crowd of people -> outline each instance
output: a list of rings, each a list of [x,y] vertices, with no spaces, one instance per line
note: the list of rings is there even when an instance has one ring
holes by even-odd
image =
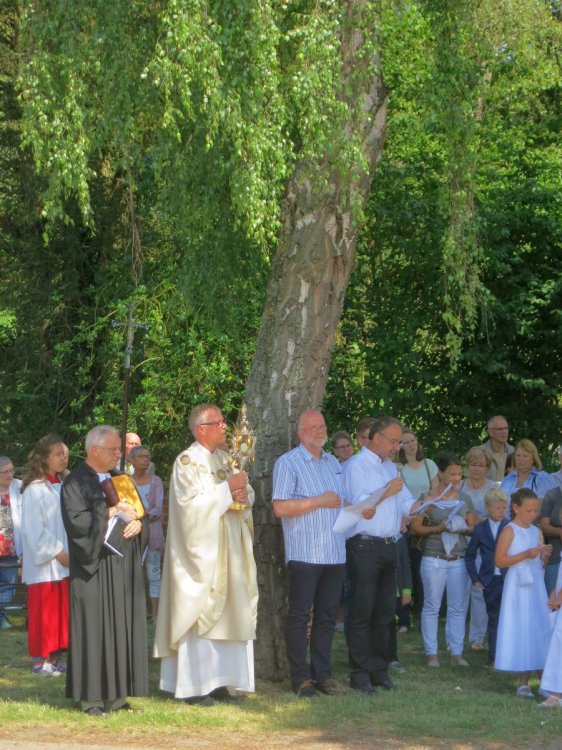
[[[510,446],[508,421],[498,414],[487,421],[489,440],[468,450],[463,463],[455,453],[443,450],[432,460],[426,457],[416,433],[391,416],[360,419],[354,434],[336,431],[326,452],[327,430],[322,412],[310,409],[298,417],[298,446],[278,458],[273,470],[272,509],[282,526],[289,585],[286,642],[291,688],[300,699],[341,693],[331,667],[332,642],[341,605],[349,660],[351,688],[367,695],[395,688],[391,673],[406,671],[398,656],[399,636],[418,618],[429,669],[440,668],[446,647],[453,667],[466,667],[465,632],[470,608],[468,642],[475,652],[488,647],[487,666],[518,673],[517,697],[534,698],[529,682],[532,671],[542,673],[540,706],[562,706],[562,620],[556,616],[562,604],[562,471],[545,473],[536,447],[528,438]],[[66,673],[66,694],[90,717],[132,709],[127,698],[148,693],[148,653],[145,568],[151,615],[155,623],[154,654],[160,661],[160,689],[191,705],[208,706],[254,691],[253,641],[256,636],[258,589],[253,549],[252,507],[255,496],[246,473],[233,468],[226,449],[226,422],[218,406],[204,404],[193,408],[188,422],[195,441],[176,458],[170,482],[167,541],[162,524],[164,488],[151,461],[151,452],[136,433],[127,433],[122,463],[120,434],[107,424],[94,427],[85,438],[85,460],[69,472],[68,449],[57,435],[46,435],[34,446],[21,479],[15,479],[12,460],[0,456],[0,629],[11,628],[8,610],[14,594],[20,562],[27,593],[29,653],[34,674],[51,677]],[[439,615],[446,597],[444,643],[439,647]]]
[[[480,651],[488,639],[488,666],[519,674],[517,696],[531,699],[530,672],[545,670],[540,690],[543,707],[559,706],[562,695],[561,659],[562,620],[551,623],[562,603],[562,575],[558,577],[562,531],[562,472],[545,473],[535,444],[525,438],[510,446],[508,421],[498,414],[487,421],[489,440],[468,450],[464,458],[465,472],[459,455],[443,450],[432,460],[426,457],[415,433],[392,417],[362,418],[355,428],[357,454],[349,431],[337,431],[332,437],[333,456],[324,450],[328,435],[322,413],[312,410],[301,415],[298,424],[299,446],[278,459],[273,474],[273,509],[282,522],[289,579],[289,612],[287,628],[287,650],[293,690],[300,698],[340,692],[331,674],[330,657],[332,640],[343,581],[344,629],[349,655],[351,687],[366,694],[396,689],[390,673],[406,671],[398,658],[396,633],[411,628],[410,604],[419,618],[428,668],[440,668],[439,616],[446,593],[444,644],[454,667],[469,667],[464,651],[468,611],[470,606],[469,642],[471,650]],[[562,467],[562,446],[558,452]]]

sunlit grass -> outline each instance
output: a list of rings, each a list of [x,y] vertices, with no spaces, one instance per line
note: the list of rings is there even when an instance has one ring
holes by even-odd
[[[445,654],[441,655],[442,669],[432,670],[426,668],[419,633],[413,632],[399,636],[400,657],[408,673],[394,678],[399,689],[394,693],[380,693],[375,697],[366,697],[347,688],[346,655],[341,634],[336,635],[334,654],[335,675],[344,690],[341,696],[300,702],[289,692],[288,683],[279,685],[257,681],[257,694],[246,697],[235,704],[219,705],[211,709],[191,707],[158,692],[158,662],[150,660],[150,698],[132,698],[131,703],[140,710],[132,714],[114,714],[99,722],[83,715],[64,696],[64,678],[42,678],[32,674],[26,650],[26,635],[23,615],[11,617],[16,626],[12,631],[0,631],[0,725],[16,732],[36,728],[56,730],[61,738],[83,736],[100,740],[110,731],[113,738],[141,741],[156,733],[161,738],[215,730],[218,735],[230,731],[256,737],[286,732],[310,732],[311,736],[335,740],[353,736],[417,745],[439,741],[484,743],[491,742],[513,746],[522,742],[554,747],[562,731],[562,711],[537,709],[535,701],[518,700],[514,695],[515,681],[512,676],[483,668],[487,654],[467,652],[470,668],[453,668]],[[536,679],[530,686],[538,687]]]

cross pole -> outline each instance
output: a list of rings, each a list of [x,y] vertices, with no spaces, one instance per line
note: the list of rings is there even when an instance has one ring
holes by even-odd
[[[126,458],[125,453],[125,445],[127,429],[130,381],[131,361],[135,329],[139,328],[144,330],[148,330],[148,324],[139,322],[134,319],[134,303],[130,302],[128,308],[128,315],[127,322],[119,322],[112,319],[112,327],[117,328],[125,328],[127,333],[127,339],[124,360],[124,380],[123,403],[123,411],[121,431],[121,448],[122,452],[121,456],[120,467],[121,471],[124,471]]]

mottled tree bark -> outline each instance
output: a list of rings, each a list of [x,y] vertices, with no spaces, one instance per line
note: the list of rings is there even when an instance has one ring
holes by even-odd
[[[385,89],[379,76],[372,73],[374,60],[366,57],[363,46],[362,11],[368,4],[349,2],[349,24],[342,38],[342,53],[346,78],[342,87],[351,114],[342,134],[348,138],[353,129],[360,137],[368,169],[352,176],[339,173],[328,159],[311,163],[299,162],[289,185],[283,211],[283,227],[271,278],[246,395],[250,418],[258,434],[252,482],[257,494],[254,515],[260,596],[256,658],[258,675],[269,679],[283,679],[286,675],[284,633],[286,602],[286,587],[282,531],[271,510],[271,478],[275,459],[296,444],[296,420],[303,410],[322,406],[336,332],[354,261],[358,229],[357,208],[365,204],[384,142],[387,102]]]

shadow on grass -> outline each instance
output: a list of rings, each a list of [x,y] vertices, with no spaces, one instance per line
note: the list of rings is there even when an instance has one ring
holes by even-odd
[[[99,723],[80,713],[64,695],[65,677],[43,678],[32,674],[26,653],[27,635],[18,619],[14,618],[16,628],[0,632],[0,724],[14,733],[39,728],[43,734],[73,738],[84,735],[85,741],[102,742],[110,732],[111,743],[137,741],[145,746],[151,741],[163,747],[192,732],[215,732],[219,738],[224,732],[246,738],[245,747],[278,747],[273,737],[286,738],[285,747],[299,746],[305,748],[328,743],[343,748],[491,748],[559,748],[562,728],[562,712],[537,709],[535,702],[515,698],[513,676],[484,669],[486,653],[469,653],[470,668],[453,667],[446,656],[441,655],[442,669],[433,671],[426,667],[419,633],[412,632],[399,636],[400,657],[408,672],[395,678],[398,690],[393,693],[381,691],[372,698],[347,688],[346,653],[342,636],[337,633],[334,645],[334,673],[342,687],[342,695],[335,697],[320,697],[312,701],[296,700],[287,683],[277,684],[257,680],[257,693],[230,704],[217,705],[209,710],[190,706],[158,691],[159,663],[150,658],[150,695],[146,698],[133,698],[131,702],[140,712],[114,714]]]

